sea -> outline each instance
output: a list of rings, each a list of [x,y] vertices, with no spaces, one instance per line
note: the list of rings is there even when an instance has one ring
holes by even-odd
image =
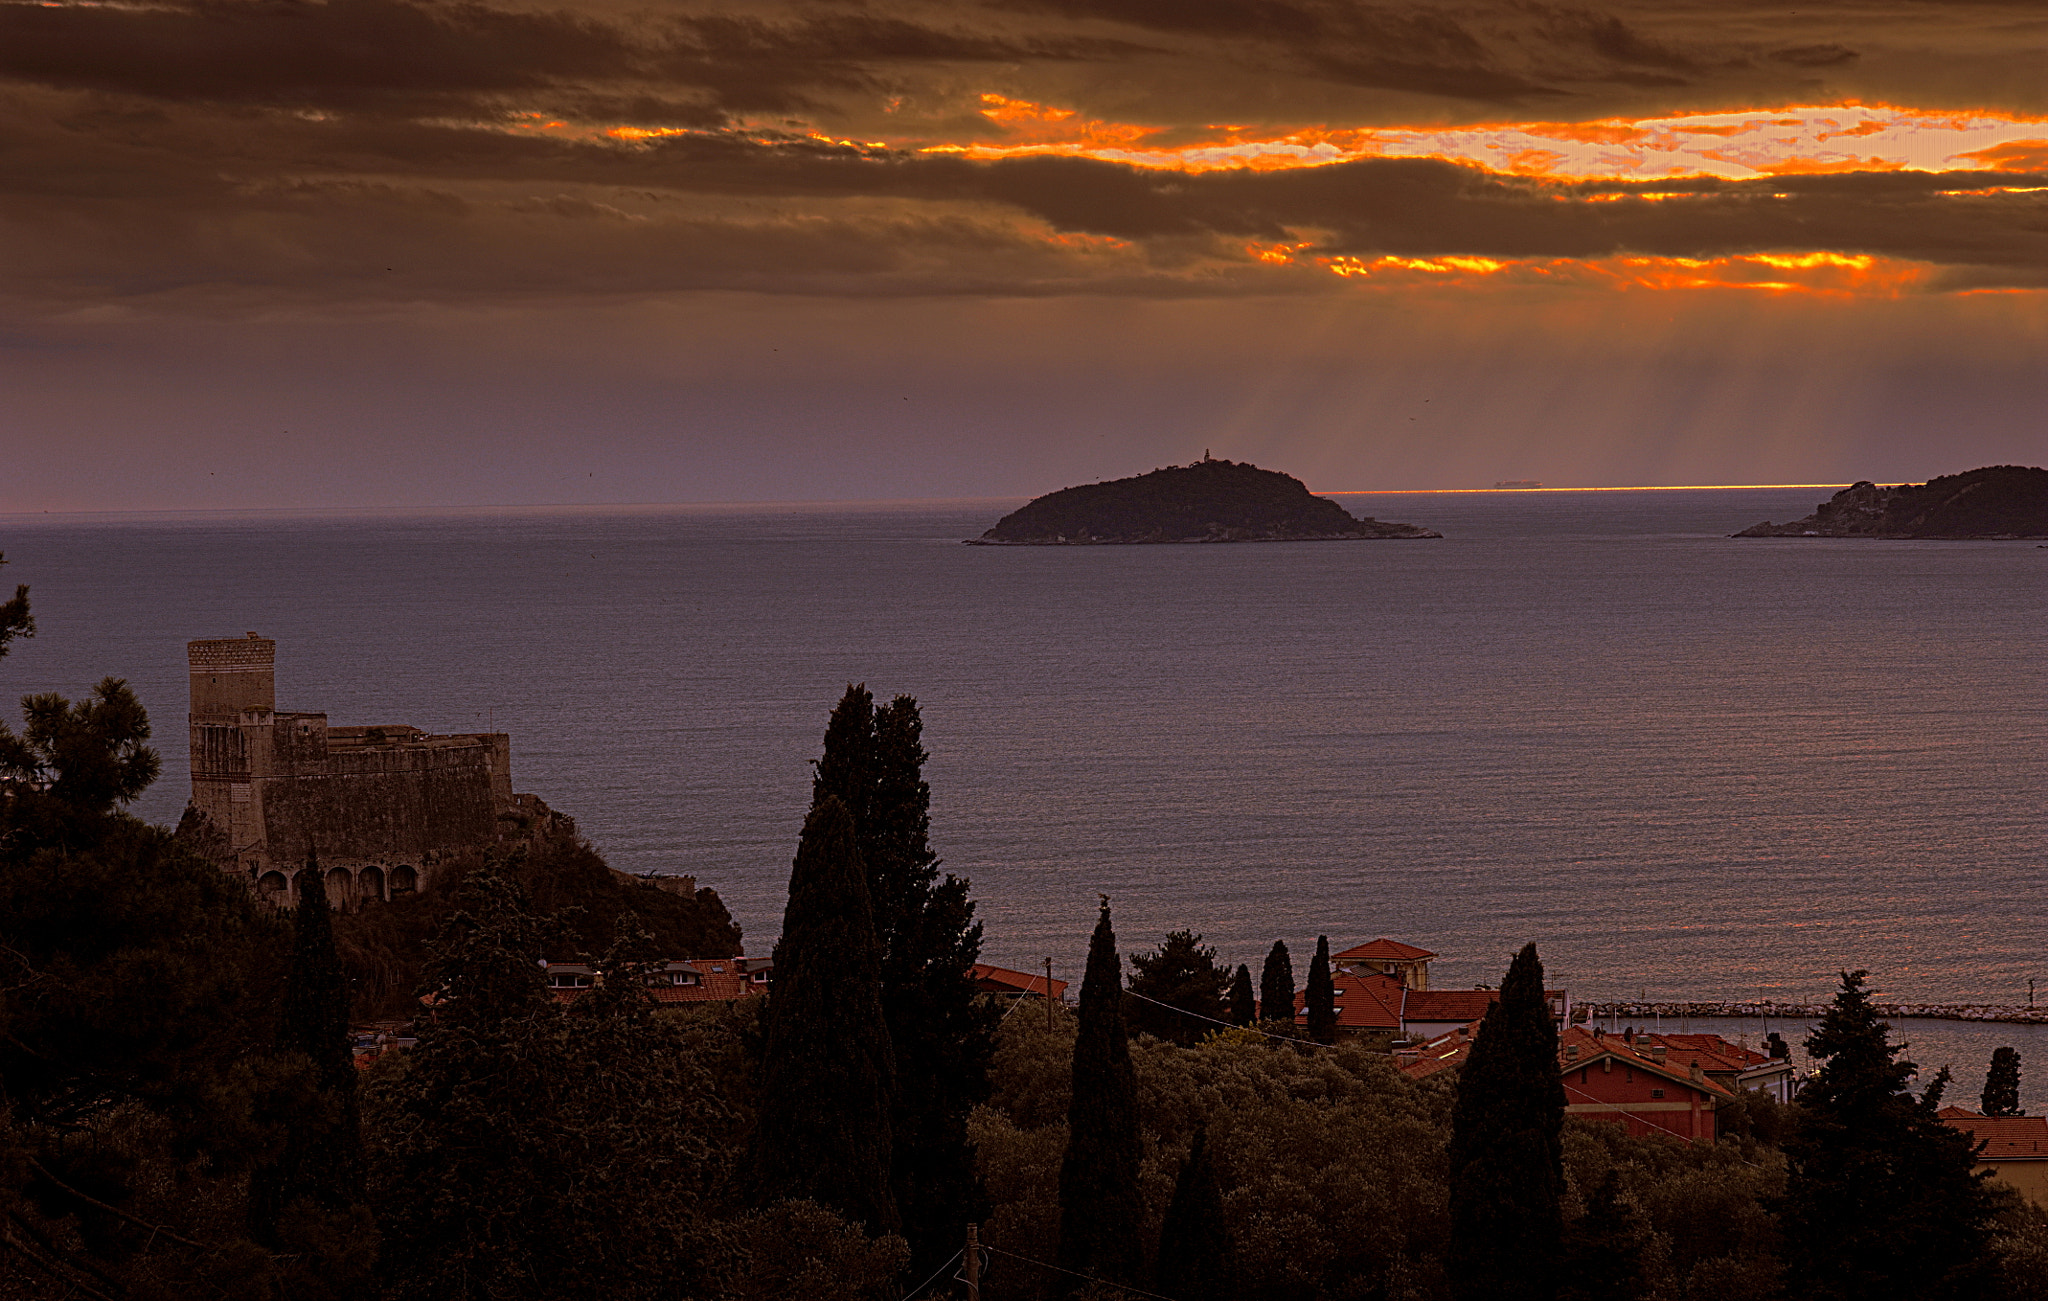
[[[1443,540],[1060,548],[963,547],[1019,501],[0,516],[1,583],[30,583],[39,633],[0,662],[0,695],[83,693],[108,674],[128,680],[152,713],[164,774],[133,811],[174,823],[187,794],[184,642],[251,631],[277,639],[279,707],[327,711],[333,722],[511,734],[515,785],[569,814],[614,867],[694,875],[725,899],[755,952],[772,946],[826,716],[849,682],[917,698],[925,726],[935,848],[973,887],[990,962],[1075,979],[1103,896],[1127,953],[1183,928],[1252,970],[1279,939],[1303,974],[1319,934],[1336,949],[1384,935],[1434,950],[1433,986],[1493,984],[1525,941],[1575,999],[1827,999],[1843,970],[1864,969],[1882,998],[2023,1005],[2048,976],[2048,552],[2038,543],[1729,538],[1747,524],[1806,515],[1830,490],[1806,487],[1339,495],[1352,512],[1435,527]],[[2021,1046],[2036,1106],[2047,1100],[2048,1027],[1964,1027],[1938,1043],[1916,1022],[1915,1053],[1949,1052],[1971,1099],[1995,1043]]]

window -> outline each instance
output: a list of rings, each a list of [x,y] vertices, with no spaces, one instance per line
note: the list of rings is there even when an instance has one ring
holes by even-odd
[[[770,975],[770,970],[764,968],[750,973],[749,978],[752,983],[760,984],[764,984],[768,983]]]
[[[1652,1090],[1652,1098],[1660,1099],[1665,1096],[1665,1090],[1661,1088],[1656,1088]]]

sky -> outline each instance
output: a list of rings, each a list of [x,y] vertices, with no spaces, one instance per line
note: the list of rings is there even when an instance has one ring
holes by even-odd
[[[1474,488],[1513,478],[1559,486],[1899,482],[2001,462],[2041,463],[2048,431],[2048,7],[2035,0],[1356,3],[1352,0],[897,0],[648,4],[616,0],[150,0],[0,4],[0,512],[1019,497],[1214,454],[1290,471],[1319,491]]]

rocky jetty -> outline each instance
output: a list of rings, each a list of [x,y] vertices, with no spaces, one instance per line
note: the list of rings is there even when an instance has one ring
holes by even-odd
[[[2048,537],[2048,468],[1997,465],[1932,479],[1925,483],[1885,487],[1862,481],[1837,493],[1807,518],[1784,524],[1765,522],[1736,533],[1734,537],[1812,537],[1906,539],[2011,539]]]
[[[1422,527],[1353,516],[1336,503],[1311,493],[1299,479],[1244,463],[1206,458],[1186,466],[1175,466],[1124,479],[1067,488],[1037,498],[1002,519],[971,545],[1077,545],[1439,538],[1443,535]]]
[[[1817,1019],[1828,1010],[1829,1005],[1769,1000],[1749,1001],[1647,1001],[1583,1002],[1578,1005],[1593,1019],[1624,1018]],[[2021,1024],[2048,1024],[2048,1007],[1951,1003],[1872,1002],[1871,1006],[1878,1015],[1891,1018],[1915,1018]]]

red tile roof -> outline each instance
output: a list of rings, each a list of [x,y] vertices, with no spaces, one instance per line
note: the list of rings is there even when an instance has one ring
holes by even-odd
[[[745,957],[685,960],[667,965],[670,973],[684,968],[697,974],[697,983],[687,985],[659,984],[650,986],[648,991],[651,1001],[662,1005],[708,1002],[732,1002],[766,993],[768,982],[751,980]],[[589,990],[584,988],[552,988],[551,992],[559,1003],[570,1003]],[[588,970],[583,964],[554,964],[578,970]],[[756,964],[765,970],[764,960],[757,959]]]
[[[1043,974],[1031,974],[978,963],[969,970],[971,978],[984,992],[1044,995],[1047,989],[1047,977]],[[1049,982],[1053,999],[1061,998],[1068,982],[1054,979]]]
[[[1424,960],[1439,956],[1432,952],[1383,937],[1333,955],[1331,960],[1334,964],[1349,961],[1381,961],[1398,962]]]
[[[2008,1117],[1987,1117],[1960,1107],[1943,1107],[1937,1114],[1946,1123],[1969,1134],[1983,1146],[1978,1159],[1986,1162],[2004,1160],[2048,1160],[2048,1117],[2032,1116]]]
[[[1471,1022],[1482,1018],[1490,1005],[1498,999],[1498,990],[1412,990],[1408,992],[1404,1018],[1410,1022]]]
[[[1376,972],[1357,973],[1339,970],[1332,972],[1340,1030],[1398,1030],[1402,1023],[1401,1004],[1404,987],[1398,979]],[[1305,990],[1296,993],[1296,1020],[1306,1022]]]
[[[1579,1069],[1609,1057],[1679,1083],[1717,1100],[1733,1100],[1734,1095],[1727,1087],[1705,1076],[1706,1064],[1701,1061],[1701,1077],[1693,1078],[1690,1061],[1672,1056],[1668,1048],[1662,1061],[1652,1055],[1649,1044],[1640,1039],[1632,1045],[1616,1035],[1599,1035],[1578,1027],[1569,1027],[1560,1033],[1558,1063],[1561,1071]],[[1476,1023],[1438,1037],[1409,1054],[1402,1054],[1401,1070],[1412,1078],[1422,1078],[1465,1061],[1480,1029]]]

